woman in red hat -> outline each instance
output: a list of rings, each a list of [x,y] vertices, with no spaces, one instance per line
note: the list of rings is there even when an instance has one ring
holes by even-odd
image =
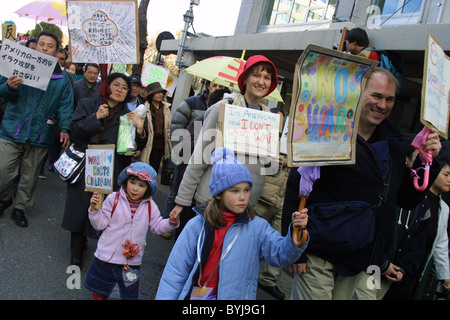
[[[212,138],[217,136],[216,125],[219,119],[219,107],[223,103],[270,112],[268,108],[261,103],[262,98],[270,94],[276,87],[278,83],[278,78],[275,66],[270,60],[261,55],[256,55],[249,58],[240,72],[238,76],[238,83],[241,94],[224,94],[224,100],[220,101],[212,106],[206,111],[200,136],[201,142],[197,141],[190,161],[187,167],[179,188],[177,196],[175,200],[177,204],[172,211],[179,214],[184,206],[190,206],[194,198],[200,204],[205,204],[207,200],[211,199],[211,194],[209,188],[209,182],[211,175],[212,166],[209,162],[209,157],[215,147],[211,148],[211,144],[217,141]],[[250,205],[253,207],[256,203],[261,193],[265,180],[265,175],[275,175],[278,171],[278,163],[269,167],[271,159],[266,159],[259,157],[248,155],[243,155],[240,159],[245,165],[251,173],[255,184],[251,190],[251,196]]]

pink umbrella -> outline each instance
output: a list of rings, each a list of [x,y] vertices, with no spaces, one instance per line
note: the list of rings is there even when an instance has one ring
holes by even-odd
[[[418,182],[419,178],[416,171],[412,170],[415,175],[413,182],[414,187],[419,191],[423,191],[427,188],[429,181],[429,173],[433,158],[432,157],[433,153],[431,150],[427,152],[424,151],[424,147],[427,139],[428,134],[432,131],[427,127],[424,127],[417,135],[411,144],[414,147],[419,151],[422,156],[422,165],[424,165],[424,178],[422,186],[419,186]]]
[[[64,25],[67,25],[66,8],[65,1],[35,1],[30,3],[15,11],[20,17],[30,18],[48,23]]]
[[[307,199],[312,190],[312,187],[315,181],[320,178],[320,166],[309,166],[307,167],[299,167],[298,171],[301,176],[299,187],[299,194],[301,201],[298,210],[299,211],[305,208],[306,202]],[[303,237],[299,241],[299,228],[294,227],[293,234],[293,241],[296,246],[301,247],[306,241],[308,236],[308,232],[304,229],[301,235]]]

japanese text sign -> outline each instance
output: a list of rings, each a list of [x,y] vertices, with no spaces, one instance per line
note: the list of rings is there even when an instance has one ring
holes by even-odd
[[[4,39],[1,51],[0,52],[0,74],[5,77],[16,75],[23,79],[23,84],[40,89],[45,91],[52,75],[57,62],[57,58],[29,48],[10,40]]]
[[[423,76],[422,99],[421,122],[431,128],[433,125],[445,139],[448,139],[449,119],[449,111],[450,103],[449,99],[450,87],[450,59],[439,45],[429,30],[427,33],[427,43],[425,53],[424,76]]]
[[[290,115],[288,139],[288,166],[314,166],[338,164],[350,164],[354,162],[356,140],[360,109],[359,106],[364,74],[378,62],[360,57],[313,45],[309,45],[305,50],[296,65],[292,99],[289,116]]]
[[[223,140],[223,146],[238,153],[245,154],[272,157],[278,157],[279,151],[280,115],[278,114],[227,104],[222,104],[220,108],[219,122],[222,124]]]
[[[99,192],[105,194],[111,193],[113,191],[114,181],[114,165],[115,145],[89,145],[86,151],[85,178],[85,191]]]
[[[137,42],[138,34],[137,4],[135,0],[109,1],[84,1],[72,0],[67,2],[68,29],[70,34],[72,61],[84,63],[125,64],[135,64],[139,63],[139,55]]]
[[[7,39],[8,39],[15,42],[16,40],[16,25],[14,24],[5,23],[3,24],[2,25],[2,40]]]

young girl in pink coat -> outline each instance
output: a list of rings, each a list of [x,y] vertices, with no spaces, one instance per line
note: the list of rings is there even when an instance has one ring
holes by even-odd
[[[89,218],[93,227],[97,230],[102,230],[94,256],[95,256],[88,273],[84,286],[93,293],[93,299],[107,299],[116,284],[118,285],[121,299],[137,299],[139,290],[140,267],[146,243],[146,236],[149,228],[154,234],[161,234],[173,231],[179,224],[179,218],[172,215],[167,219],[163,219],[157,206],[151,197],[157,192],[156,171],[149,165],[142,162],[136,162],[122,170],[118,178],[118,183],[121,187],[119,191],[114,192],[106,197],[101,210],[94,209],[99,200],[99,193],[94,193],[90,201]]]

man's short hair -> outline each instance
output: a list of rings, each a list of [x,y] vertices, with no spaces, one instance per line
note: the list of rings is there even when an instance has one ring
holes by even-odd
[[[381,73],[385,75],[387,77],[388,83],[394,84],[396,88],[397,89],[399,85],[399,82],[391,72],[383,68],[379,67],[373,67],[368,70],[366,74],[367,78],[367,81],[369,81],[373,75],[373,74],[377,73]]]
[[[355,41],[358,46],[366,47],[369,46],[369,40],[366,31],[360,28],[355,28],[346,32],[346,35],[345,40],[347,40],[351,43]]]
[[[59,38],[53,33],[45,30],[41,32],[37,38],[37,41],[39,41],[39,38],[42,36],[48,36],[53,38],[56,42],[56,48],[59,48],[60,46],[60,42]]]
[[[93,67],[97,69],[99,72],[100,70],[99,65],[95,63],[87,63],[86,65],[85,63],[84,71],[87,71],[88,67]]]

